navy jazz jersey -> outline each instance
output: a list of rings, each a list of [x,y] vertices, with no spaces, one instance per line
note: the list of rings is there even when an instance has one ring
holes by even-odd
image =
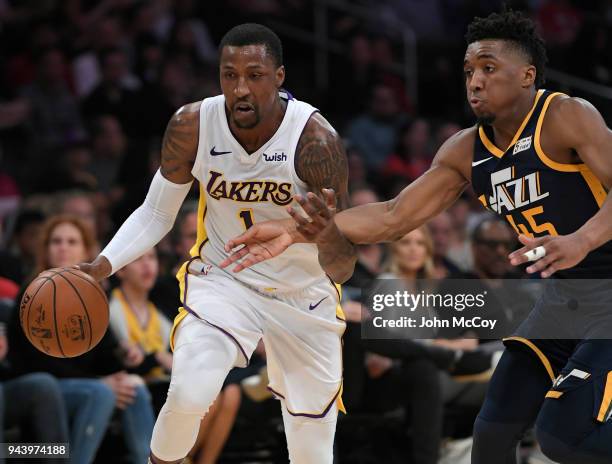
[[[493,144],[493,132],[491,126],[479,125],[477,129],[472,167],[472,185],[481,203],[488,209],[504,218],[516,232],[532,237],[569,234],[577,230],[597,212],[605,200],[607,193],[601,183],[585,164],[564,164],[553,161],[542,150],[540,137],[544,118],[552,99],[561,94],[539,89],[532,107],[505,152]],[[591,252],[581,263],[573,268],[555,272],[556,277],[573,278],[612,278],[612,241]]]

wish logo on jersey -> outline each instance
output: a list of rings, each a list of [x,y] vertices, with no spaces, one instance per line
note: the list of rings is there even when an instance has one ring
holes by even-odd
[[[229,181],[224,178],[223,173],[212,170],[209,170],[210,178],[206,186],[206,190],[210,197],[219,200],[223,198],[239,202],[272,202],[280,206],[288,205],[292,200],[292,184],[288,182],[279,183],[274,181],[255,180],[249,181]]]
[[[531,173],[519,178],[513,178],[513,168],[509,167],[498,171],[491,173],[491,185],[493,194],[488,197],[488,203],[483,194],[480,198],[484,206],[499,214],[512,211],[534,203],[549,196],[549,192],[540,192],[539,175],[538,171]]]
[[[264,161],[269,162],[282,162],[287,161],[288,158],[284,151],[274,151],[274,153],[273,154],[269,154],[263,153],[263,155]]]

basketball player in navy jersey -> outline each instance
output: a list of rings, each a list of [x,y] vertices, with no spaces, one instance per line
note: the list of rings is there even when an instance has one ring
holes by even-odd
[[[283,252],[291,243],[333,240],[340,249],[352,244],[383,242],[398,239],[451,205],[470,182],[484,207],[502,216],[516,231],[523,246],[508,257],[516,265],[532,260],[526,271],[543,277],[612,278],[612,201],[606,195],[612,181],[612,135],[598,111],[586,101],[542,89],[546,60],[545,47],[531,20],[513,11],[475,19],[468,28],[464,68],[467,98],[479,122],[450,138],[438,151],[430,169],[390,201],[359,206],[336,214],[332,195],[325,192],[323,200],[312,193],[298,199],[310,218],[305,218],[290,209],[293,220],[261,223],[228,243],[226,249],[235,251],[222,265],[234,264],[235,272]],[[505,340],[506,349],[492,378],[486,399],[474,426],[473,464],[516,464],[517,445],[524,432],[535,423],[537,436],[545,455],[562,464],[612,463],[612,343],[604,334],[573,327],[576,339],[537,339],[539,332],[555,314],[547,304],[550,295],[546,293],[514,336]],[[606,327],[606,311],[602,312],[600,327]],[[548,283],[560,286],[561,278]]]

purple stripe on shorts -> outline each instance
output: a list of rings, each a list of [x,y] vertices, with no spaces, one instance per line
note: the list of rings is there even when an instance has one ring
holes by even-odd
[[[341,388],[340,387],[328,405],[321,414],[296,413],[291,412],[288,408],[286,408],[288,413],[295,417],[306,417],[315,419],[319,419],[325,417],[333,405],[337,398],[340,392]],[[271,391],[274,395],[282,399],[286,399],[283,395],[275,391],[275,390],[268,386],[267,389]]]
[[[231,339],[238,347],[245,359],[247,366],[250,362],[250,359],[241,345],[235,337],[230,333],[224,329],[210,322],[205,319],[200,317],[197,313],[186,304],[187,295],[188,287],[188,280],[189,270],[187,265],[187,271],[185,275],[185,281],[184,300],[182,304],[185,310],[186,310],[197,318],[205,322],[209,325],[219,330]]]

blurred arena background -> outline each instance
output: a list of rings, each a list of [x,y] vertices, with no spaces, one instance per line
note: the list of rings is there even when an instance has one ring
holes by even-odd
[[[161,140],[168,119],[181,105],[218,94],[217,43],[230,27],[245,22],[259,22],[272,28],[283,40],[287,90],[319,108],[344,137],[349,157],[351,198],[353,205],[390,198],[427,169],[436,150],[450,135],[475,121],[465,100],[462,66],[466,25],[474,18],[502,9],[501,0],[223,0],[0,0],[0,299],[2,378],[0,442],[69,442],[82,450],[83,462],[132,462],[148,452],[151,418],[163,403],[171,357],[166,342],[170,321],[180,305],[174,275],[195,239],[196,207],[188,200],[173,230],[156,249],[130,269],[105,284],[111,298],[111,312],[125,310],[125,294],[134,294],[156,306],[155,348],[140,346],[126,335],[125,318],[118,317],[102,344],[82,358],[60,361],[35,355],[19,336],[18,305],[20,291],[40,269],[93,258],[130,212],[140,205],[158,165]],[[363,246],[357,271],[347,286],[345,308],[350,322],[345,339],[345,401],[350,414],[339,421],[337,436],[338,463],[415,463],[411,437],[441,433],[430,423],[433,415],[442,417],[441,456],[441,464],[469,462],[470,428],[484,394],[486,381],[458,383],[442,366],[406,360],[400,348],[368,346],[360,339],[358,290],[378,275],[402,269],[402,247]],[[548,47],[549,61],[546,87],[589,99],[608,120],[612,115],[612,1],[529,0],[504,2],[534,18]],[[250,368],[233,371],[199,440],[192,462],[287,462],[279,408],[266,391],[265,352],[263,346]],[[514,235],[502,222],[483,229],[484,215],[469,192],[447,213],[441,214],[412,238],[425,248],[415,267],[429,276],[507,277],[512,271],[504,258]],[[522,450],[526,463],[544,463],[528,440]]]

